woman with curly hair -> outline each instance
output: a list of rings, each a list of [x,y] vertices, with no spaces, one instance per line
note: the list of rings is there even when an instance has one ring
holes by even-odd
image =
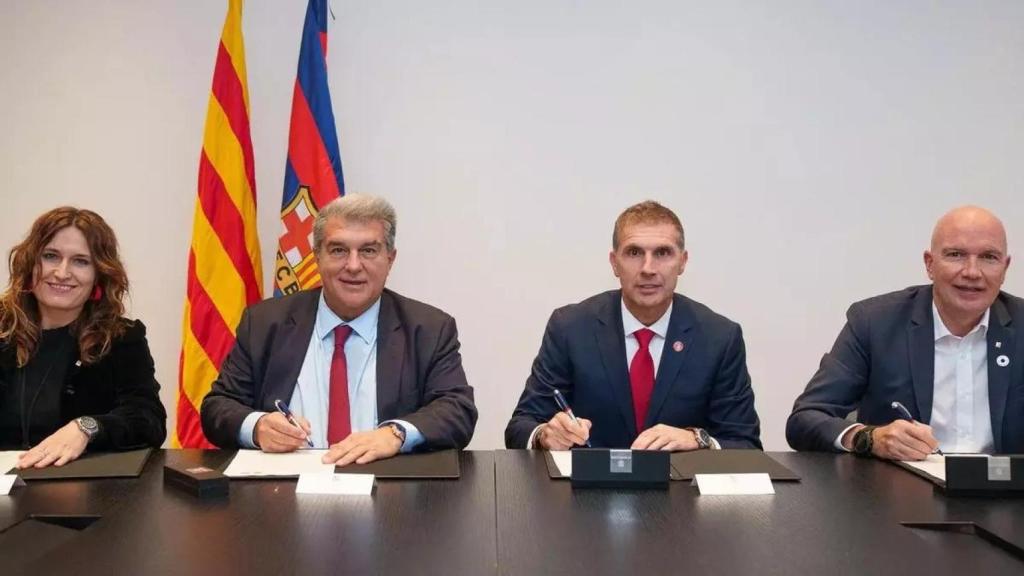
[[[154,376],[154,364],[141,322],[123,318],[129,282],[119,257],[116,237],[106,222],[93,211],[60,206],[37,218],[26,238],[9,252],[9,285],[0,298],[0,449],[25,449],[18,462],[18,468],[60,466],[79,457],[87,449],[96,451],[159,447],[166,437],[166,413],[158,395],[159,386]]]

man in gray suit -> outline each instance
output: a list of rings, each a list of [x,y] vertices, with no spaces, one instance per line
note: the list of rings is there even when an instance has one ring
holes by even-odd
[[[257,448],[270,452],[287,452],[306,446],[329,448],[323,462],[339,464],[364,463],[408,451],[464,447],[470,442],[477,417],[472,391],[462,367],[455,319],[440,310],[383,288],[397,253],[395,246],[396,216],[393,208],[382,198],[349,194],[326,205],[315,218],[312,241],[324,289],[309,290],[258,303],[245,311],[236,332],[236,341],[200,410],[204,433],[214,444],[226,448]],[[274,408],[278,400],[287,403],[296,416],[297,426]]]
[[[932,285],[916,286],[856,303],[847,311],[847,323],[803,393],[797,398],[786,428],[788,443],[797,450],[847,451],[889,459],[921,460],[938,449],[948,452],[1008,453],[1024,451],[1024,338],[1017,338],[1015,325],[1024,322],[1024,300],[999,291],[1010,263],[1004,226],[992,213],[972,205],[951,210],[937,222],[924,261]],[[854,410],[858,410],[858,423],[844,419]]]

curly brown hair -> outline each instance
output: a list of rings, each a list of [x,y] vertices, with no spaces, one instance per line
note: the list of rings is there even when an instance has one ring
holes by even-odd
[[[124,299],[128,292],[127,275],[118,253],[118,245],[114,232],[101,216],[92,211],[65,206],[53,209],[38,217],[24,240],[12,248],[9,254],[9,285],[0,298],[0,339],[3,345],[15,347],[18,367],[26,365],[37,349],[41,332],[39,306],[33,291],[34,273],[39,267],[43,250],[58,232],[70,226],[77,228],[86,237],[96,275],[95,284],[102,291],[99,300],[88,299],[80,315],[71,323],[71,332],[77,338],[80,360],[86,364],[95,363],[109,352],[113,340],[124,332],[127,323],[122,319],[125,310]]]

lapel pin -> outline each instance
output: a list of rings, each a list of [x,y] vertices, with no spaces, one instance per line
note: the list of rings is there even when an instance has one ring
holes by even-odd
[[[82,363],[81,360],[76,360],[75,365],[77,367],[81,367]]]
[[[1001,341],[996,341],[995,344],[995,348],[1000,349],[1002,344]]]
[[[999,355],[996,359],[996,364],[1000,367],[1004,367],[1008,366],[1010,361],[1007,355]]]
[[[684,343],[680,341],[675,341],[672,346],[673,350],[676,352],[681,352],[684,348]]]

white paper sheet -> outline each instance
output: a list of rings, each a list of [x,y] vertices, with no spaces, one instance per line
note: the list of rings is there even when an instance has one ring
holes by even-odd
[[[0,474],[7,474],[17,463],[19,457],[24,451],[0,451]]]
[[[900,464],[913,469],[926,476],[945,482],[946,477],[945,470],[945,455],[932,454],[922,461],[901,461]]]
[[[768,473],[745,473],[743,474],[694,474],[694,483],[698,486],[700,495],[754,495],[775,494],[774,489]]]
[[[328,473],[304,473],[300,475],[296,488],[296,494],[362,495],[368,496],[372,494],[375,476],[371,474],[338,474],[330,472]]]
[[[239,450],[224,472],[227,477],[234,478],[285,477],[297,477],[305,473],[334,473],[335,464],[324,464],[320,461],[327,450],[310,450],[297,450],[290,453],[265,453],[259,450]]]
[[[9,495],[12,489],[17,486],[25,486],[25,482],[17,475],[9,474],[11,475],[0,475],[0,496]]]
[[[572,451],[549,451],[560,474],[566,477],[571,477],[572,473]]]

